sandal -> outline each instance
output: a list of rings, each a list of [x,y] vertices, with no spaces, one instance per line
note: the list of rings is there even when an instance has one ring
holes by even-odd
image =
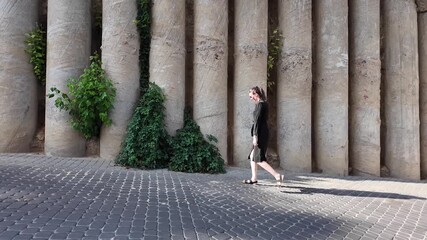
[[[244,180],[243,183],[246,184],[256,184],[259,182],[257,181],[253,181],[249,179],[250,180]]]
[[[277,185],[278,187],[282,187],[282,186],[284,179],[284,175],[280,174],[282,175],[280,175],[278,180],[275,181],[277,181]]]

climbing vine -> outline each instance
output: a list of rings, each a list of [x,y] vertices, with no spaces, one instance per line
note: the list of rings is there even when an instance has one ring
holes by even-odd
[[[138,10],[135,22],[140,36],[140,50],[139,54],[140,74],[140,99],[128,126],[124,141],[120,152],[116,159],[116,163],[121,165],[146,169],[151,169],[167,167],[169,159],[168,146],[168,137],[164,124],[164,109],[163,105],[165,98],[160,88],[154,83],[149,84],[149,57],[151,38],[150,30],[151,20],[151,0],[137,0],[137,4]]]
[[[271,78],[271,73],[272,71],[275,67],[280,56],[282,47],[282,39],[283,37],[281,33],[278,29],[275,29],[272,33],[269,39],[268,46],[267,70],[267,87],[270,87],[269,88],[275,84],[275,83]]]
[[[140,83],[141,97],[148,88],[149,84],[149,58],[151,39],[151,34],[150,30],[151,22],[151,0],[137,0],[137,4],[138,8],[136,23],[140,38],[140,50],[139,54],[140,70]]]
[[[46,36],[46,32],[41,25],[37,25],[34,30],[26,34],[26,38],[25,42],[27,46],[25,50],[30,56],[30,62],[33,66],[34,73],[36,77],[42,85],[46,85],[46,41],[47,43]]]
[[[140,88],[141,96],[132,118],[128,127],[121,151],[116,159],[116,163],[126,166],[147,169],[151,169],[167,167],[174,171],[216,173],[225,172],[224,163],[217,148],[211,143],[216,141],[215,137],[209,136],[205,139],[195,121],[191,119],[191,114],[185,113],[185,123],[182,129],[177,130],[177,134],[174,138],[168,135],[164,122],[165,114],[164,102],[166,99],[160,87],[153,83],[149,83],[149,57],[151,38],[150,32],[151,4],[151,0],[137,0],[138,10],[138,14],[135,22],[140,35],[141,46],[139,55],[140,65]]]

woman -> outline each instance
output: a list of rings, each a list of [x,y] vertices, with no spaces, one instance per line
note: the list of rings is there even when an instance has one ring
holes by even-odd
[[[268,142],[269,135],[269,131],[267,122],[268,118],[268,105],[266,99],[265,93],[263,89],[256,86],[249,90],[249,98],[256,104],[255,109],[253,113],[253,124],[251,130],[252,141],[253,147],[251,152],[248,158],[250,161],[252,175],[251,179],[242,181],[246,184],[257,184],[257,166],[259,165],[275,177],[276,181],[280,187],[282,183],[285,176],[277,172],[267,163],[266,158],[266,153]],[[259,147],[259,162],[255,162],[254,151],[255,147]]]

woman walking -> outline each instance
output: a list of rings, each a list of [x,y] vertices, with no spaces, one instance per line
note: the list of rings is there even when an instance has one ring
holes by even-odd
[[[282,175],[276,171],[267,163],[266,158],[266,154],[268,143],[269,135],[269,131],[267,122],[268,118],[268,105],[264,90],[257,85],[249,90],[249,97],[255,104],[255,109],[253,113],[253,122],[251,130],[252,141],[253,147],[251,152],[247,158],[250,159],[251,171],[252,174],[251,179],[245,180],[244,179],[243,183],[248,184],[254,184],[258,183],[257,178],[257,166],[259,165],[273,176],[276,180],[280,187],[284,179],[284,175]]]

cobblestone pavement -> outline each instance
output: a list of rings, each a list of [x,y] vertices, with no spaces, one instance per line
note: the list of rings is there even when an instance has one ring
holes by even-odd
[[[260,170],[259,185],[243,185],[240,180],[249,177],[250,169],[228,168],[226,174],[215,175],[178,173],[165,170],[144,171],[119,167],[108,161],[97,158],[60,158],[28,154],[0,154],[0,239],[280,239],[427,239],[427,181],[413,182],[384,178],[370,178],[352,177],[338,178],[314,174],[297,175],[287,174],[284,187],[279,188],[274,185],[273,177]]]

